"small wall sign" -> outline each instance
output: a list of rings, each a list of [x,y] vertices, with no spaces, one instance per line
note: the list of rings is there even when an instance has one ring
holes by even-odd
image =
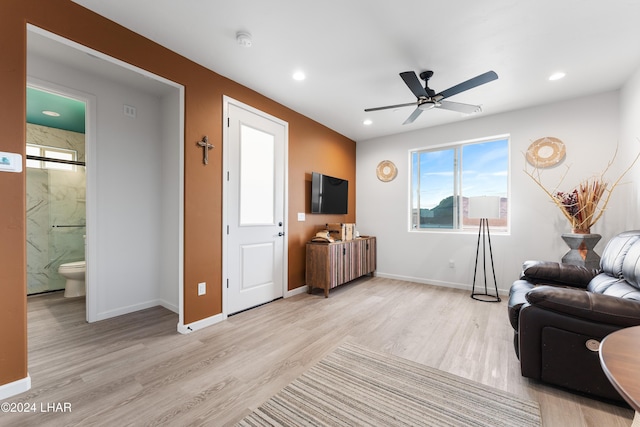
[[[22,172],[22,155],[17,153],[0,152],[0,172]]]

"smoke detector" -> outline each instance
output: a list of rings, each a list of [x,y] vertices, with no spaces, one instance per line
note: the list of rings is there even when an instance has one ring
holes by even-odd
[[[241,31],[240,31],[236,33],[236,39],[238,43],[240,46],[248,48],[252,46],[252,41],[251,34],[247,32]]]

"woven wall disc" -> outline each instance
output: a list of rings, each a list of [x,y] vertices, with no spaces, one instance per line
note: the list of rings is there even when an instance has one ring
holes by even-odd
[[[533,142],[527,149],[526,156],[528,162],[535,167],[542,168],[547,168],[555,165],[565,158],[566,150],[564,143],[560,139],[553,137],[543,137]]]
[[[379,163],[376,169],[376,173],[379,180],[386,182],[392,181],[397,175],[397,169],[394,163],[388,160],[384,160]]]

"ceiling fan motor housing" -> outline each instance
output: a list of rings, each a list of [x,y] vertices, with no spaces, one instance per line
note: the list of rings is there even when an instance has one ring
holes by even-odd
[[[430,70],[428,70],[421,72],[420,75],[419,75],[421,79],[427,81],[433,76],[434,72]]]

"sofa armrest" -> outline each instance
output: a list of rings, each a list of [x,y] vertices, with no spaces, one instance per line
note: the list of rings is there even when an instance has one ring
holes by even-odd
[[[590,281],[599,273],[599,270],[587,268],[582,266],[546,261],[526,261],[523,265],[523,270],[520,278],[534,284],[549,284],[576,287],[585,289]]]
[[[640,325],[640,301],[631,300],[574,289],[559,288],[551,286],[540,286],[527,293],[526,298],[530,305],[590,321],[625,327]]]

